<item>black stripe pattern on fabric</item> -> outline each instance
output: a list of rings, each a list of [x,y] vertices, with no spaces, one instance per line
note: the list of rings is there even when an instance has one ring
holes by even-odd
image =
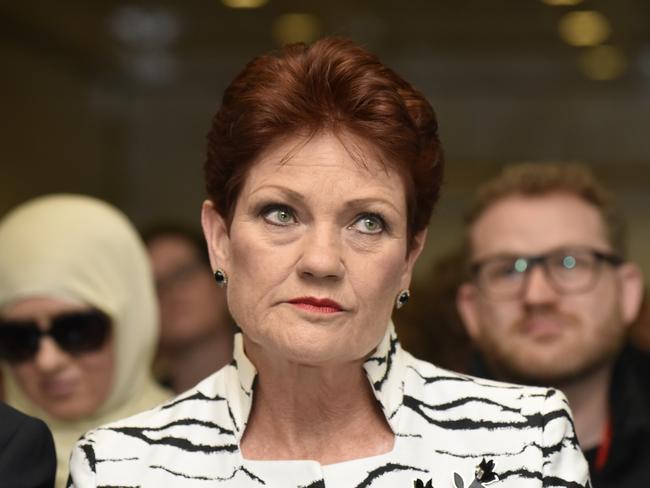
[[[159,430],[155,428],[123,427],[113,427],[106,429],[131,437],[139,439],[150,445],[164,445],[177,448],[185,451],[192,452],[214,453],[221,452],[236,452],[238,448],[237,444],[212,445],[198,444],[194,444],[188,438],[168,436],[157,439],[149,436],[145,432]]]
[[[540,413],[536,413],[528,415],[520,414],[523,419],[519,422],[495,420],[478,419],[474,419],[466,417],[457,419],[445,420],[436,419],[426,414],[425,409],[433,409],[429,404],[408,395],[404,395],[403,401],[405,406],[414,411],[429,423],[445,429],[462,431],[463,430],[472,430],[484,428],[492,430],[508,428],[524,429],[534,427],[539,427],[543,425],[543,418]],[[483,400],[478,403],[489,404],[492,401]]]
[[[151,465],[150,468],[155,469],[162,470],[176,477],[201,481],[228,481],[234,478],[240,472],[246,475],[250,480],[255,481],[261,485],[266,485],[266,483],[261,479],[242,466],[234,470],[229,476],[221,477],[194,476],[172,470],[166,467],[158,465]]]
[[[84,443],[80,445],[80,447],[84,453],[89,466],[93,473],[96,473],[96,459],[94,449],[91,443]]]
[[[257,378],[254,367],[245,356],[241,337],[236,339],[235,362],[206,379],[191,391],[165,405],[95,430],[80,440],[73,455],[71,488],[75,488],[74,479],[94,475],[98,486],[121,485],[125,488],[140,486],[206,487],[359,488],[411,488],[418,478],[425,485],[429,479],[436,488],[450,488],[461,481],[465,488],[493,485],[479,473],[494,465],[498,488],[588,488],[588,467],[581,456],[565,397],[557,390],[498,383],[448,371],[418,360],[403,351],[390,329],[385,335],[380,350],[363,365],[373,394],[395,436],[394,450],[378,456],[346,461],[334,466],[319,466],[316,460],[278,461],[247,461],[239,449],[242,432],[249,420]],[[482,458],[486,469],[479,469]]]
[[[141,485],[98,485],[97,488],[141,488]]]
[[[362,482],[355,486],[355,488],[364,488],[369,487],[374,480],[389,473],[408,470],[417,472],[418,473],[424,473],[428,472],[424,469],[418,468],[416,467],[393,463],[388,463],[369,472],[366,478]]]
[[[326,486],[324,482],[325,481],[321,479],[313,482],[307,485],[302,485],[297,488],[326,488]]]
[[[376,391],[380,391],[384,383],[388,377],[392,367],[393,360],[397,350],[398,342],[397,338],[393,335],[390,340],[390,348],[387,357],[371,357],[366,361],[377,361],[380,365],[386,362],[386,368],[383,375],[381,379],[377,380],[373,385],[373,387]]]
[[[202,392],[198,391],[197,392],[189,396],[179,398],[169,402],[159,407],[163,410],[170,409],[180,404],[195,401],[219,402],[226,401],[225,397],[218,395],[214,397],[209,397],[205,395]]]

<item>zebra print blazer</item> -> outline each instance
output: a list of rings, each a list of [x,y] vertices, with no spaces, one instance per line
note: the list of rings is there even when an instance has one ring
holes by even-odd
[[[71,456],[69,487],[84,488],[98,487],[277,488],[409,488],[413,487],[454,488],[478,488],[492,484],[494,488],[589,487],[588,468],[577,442],[568,405],[563,395],[555,390],[497,383],[447,371],[414,358],[401,348],[391,325],[376,352],[363,364],[367,377],[395,435],[394,449],[386,454],[329,465],[310,460],[284,461],[253,461],[244,459],[238,446],[251,408],[256,370],[244,354],[241,334],[236,336],[233,362],[204,380],[191,390],[156,408],[91,431],[79,440]]]

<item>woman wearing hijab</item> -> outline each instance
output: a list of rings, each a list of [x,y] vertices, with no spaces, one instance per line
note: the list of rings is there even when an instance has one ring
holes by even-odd
[[[57,451],[57,487],[64,487],[68,474],[67,464],[73,444],[85,430],[156,405],[170,396],[151,379],[150,367],[157,337],[157,310],[152,278],[145,249],[133,227],[119,211],[105,203],[90,197],[71,195],[53,195],[34,199],[10,211],[0,222],[0,355],[3,361],[5,376],[5,399],[7,403],[28,414],[43,419],[52,431]]]
[[[226,289],[229,310],[242,332],[235,335],[234,361],[166,405],[92,431],[79,441],[71,459],[72,487],[85,488],[104,486],[259,488],[342,488],[481,487],[495,482],[495,488],[587,487],[588,469],[577,443],[566,401],[559,391],[485,381],[447,371],[412,357],[400,347],[391,320],[392,311],[406,304],[413,266],[423,247],[430,216],[439,191],[443,164],[434,111],[422,95],[374,56],[347,40],[326,38],[310,46],[293,45],[253,60],[227,88],[209,134],[206,173],[208,200],[203,204],[202,220],[216,282]]]

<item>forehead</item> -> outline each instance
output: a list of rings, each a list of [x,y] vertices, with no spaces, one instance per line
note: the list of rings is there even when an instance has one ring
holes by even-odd
[[[606,250],[610,248],[603,219],[596,207],[575,195],[559,193],[537,196],[509,196],[499,200],[487,208],[473,224],[470,231],[470,236],[474,258],[479,259],[483,257],[500,253],[535,254],[543,253],[558,247],[581,245]]]
[[[199,252],[193,243],[187,238],[183,236],[171,234],[163,234],[151,240],[147,245],[150,256],[155,260],[166,260],[178,258],[182,258],[188,256],[193,256]]]
[[[4,318],[17,319],[22,319],[45,318],[63,313],[87,310],[89,307],[81,303],[61,298],[44,296],[35,296],[33,297],[21,298],[5,306],[0,313]]]
[[[332,195],[354,191],[357,197],[365,193],[372,194],[381,193],[383,197],[404,199],[404,184],[396,170],[382,161],[377,152],[369,143],[352,136],[339,137],[328,133],[321,133],[309,139],[297,137],[277,143],[266,150],[252,166],[245,182],[242,194],[254,192],[267,185],[277,185],[293,189],[300,193],[315,192],[331,201],[335,201]]]

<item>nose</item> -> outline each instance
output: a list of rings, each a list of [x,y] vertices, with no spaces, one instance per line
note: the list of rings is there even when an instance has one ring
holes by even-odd
[[[45,336],[40,339],[40,347],[34,359],[34,363],[39,370],[45,373],[52,373],[64,367],[67,361],[68,355],[62,350],[59,347],[51,337]]]
[[[526,304],[532,306],[546,305],[555,301],[558,297],[558,293],[553,286],[543,267],[538,265],[529,270],[527,275],[523,293],[523,299]]]
[[[338,280],[343,276],[344,270],[341,253],[342,249],[341,235],[338,229],[333,226],[323,225],[318,225],[307,231],[303,237],[301,244],[301,255],[296,269],[302,278],[313,278]]]

